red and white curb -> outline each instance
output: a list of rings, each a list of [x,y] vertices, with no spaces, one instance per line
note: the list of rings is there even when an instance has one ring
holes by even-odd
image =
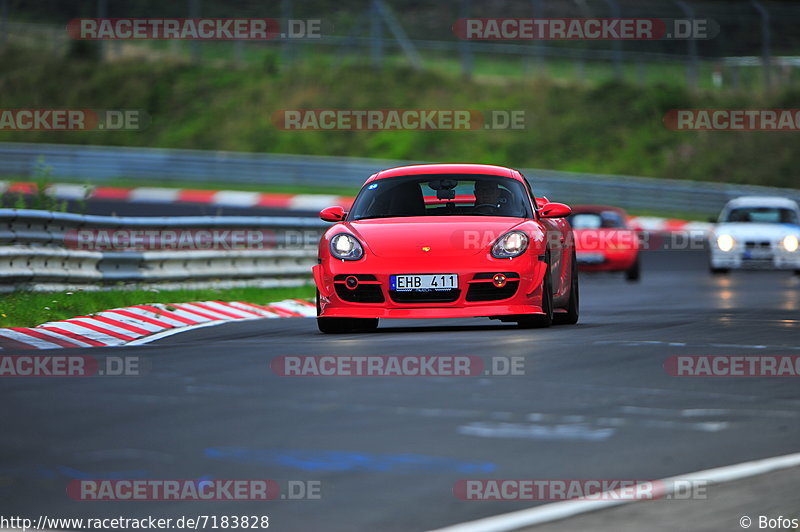
[[[198,203],[221,207],[266,208],[273,208],[297,211],[320,210],[333,205],[338,205],[349,208],[355,198],[335,195],[313,194],[263,193],[247,191],[186,189],[150,187],[113,187],[58,183],[47,186],[47,193],[57,199],[68,200],[96,199],[129,202],[162,203]],[[0,193],[29,195],[37,193],[37,184],[32,182],[14,182],[0,181]]]
[[[33,328],[20,327],[0,328],[0,349],[38,349],[79,348],[141,344],[154,339],[154,335],[165,336],[169,333],[179,332],[188,329],[231,321],[265,318],[302,317],[316,317],[316,309],[314,304],[298,299],[290,299],[266,305],[260,305],[237,301],[231,302],[211,301],[171,304],[146,304],[108,310],[87,316],[81,316],[61,321],[48,322]]]

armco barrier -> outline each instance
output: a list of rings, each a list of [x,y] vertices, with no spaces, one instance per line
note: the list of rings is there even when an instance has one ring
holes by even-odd
[[[317,254],[315,242],[327,224],[312,218],[266,217],[143,217],[139,218],[92,216],[32,210],[0,209],[0,291],[6,292],[44,283],[87,284],[98,285],[120,283],[184,281],[291,279],[308,279]],[[164,230],[205,229],[221,230],[230,229],[268,231],[271,238],[266,244],[253,249],[168,249],[95,251],[67,246],[66,236],[70,231],[90,229]]]
[[[33,177],[40,157],[52,170],[53,179],[77,179],[96,185],[120,178],[178,184],[197,182],[359,187],[371,174],[382,169],[414,162],[376,159],[168,149],[19,143],[0,143],[0,175],[15,178]],[[569,203],[613,204],[627,209],[694,213],[706,215],[717,214],[728,199],[743,195],[779,195],[800,200],[800,190],[704,182],[565,172],[536,169],[522,169],[538,194]]]

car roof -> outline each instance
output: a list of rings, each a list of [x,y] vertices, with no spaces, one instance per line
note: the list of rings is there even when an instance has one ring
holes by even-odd
[[[791,199],[777,196],[742,196],[729,201],[726,206],[727,209],[739,207],[751,206],[762,207],[779,207],[798,210],[798,203]]]
[[[463,174],[492,175],[512,178],[522,181],[521,174],[515,170],[503,166],[480,164],[419,164],[413,165],[396,167],[383,170],[371,176],[367,181],[368,183],[374,180],[402,176],[432,174]]]

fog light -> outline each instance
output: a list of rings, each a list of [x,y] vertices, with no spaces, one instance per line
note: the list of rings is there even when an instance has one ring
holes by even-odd
[[[501,273],[500,273],[493,275],[493,283],[496,287],[500,288],[506,285],[507,281],[507,279],[505,275]]]
[[[352,290],[358,287],[359,282],[357,278],[357,277],[351,275],[346,278],[345,281],[347,288]]]

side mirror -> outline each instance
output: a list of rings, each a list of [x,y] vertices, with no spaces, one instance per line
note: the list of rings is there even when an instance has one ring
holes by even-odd
[[[541,207],[539,214],[541,218],[561,218],[569,216],[572,212],[570,207],[561,203],[550,202]]]
[[[323,221],[332,222],[338,222],[344,220],[347,214],[347,212],[340,206],[334,206],[323,209],[319,215]]]

